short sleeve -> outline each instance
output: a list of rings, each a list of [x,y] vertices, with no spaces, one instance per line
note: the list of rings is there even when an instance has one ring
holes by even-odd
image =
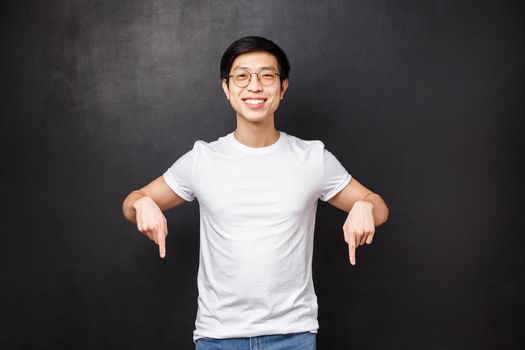
[[[163,175],[165,181],[170,188],[178,195],[186,201],[192,201],[195,199],[195,195],[192,182],[192,173],[194,157],[194,150],[192,149],[179,158]]]
[[[325,149],[324,148],[323,159],[323,179],[321,191],[319,198],[323,201],[327,201],[337,194],[340,191],[350,182],[351,176],[332,153]]]

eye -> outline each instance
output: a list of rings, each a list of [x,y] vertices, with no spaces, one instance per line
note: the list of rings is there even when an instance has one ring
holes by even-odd
[[[262,78],[273,78],[275,75],[275,73],[271,71],[264,71],[260,73]]]
[[[237,80],[242,80],[249,79],[249,74],[246,72],[238,72],[234,74],[234,78]]]

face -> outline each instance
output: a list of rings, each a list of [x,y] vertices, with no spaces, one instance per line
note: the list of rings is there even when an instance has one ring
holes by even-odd
[[[224,92],[232,107],[236,112],[238,117],[243,118],[252,122],[260,122],[272,118],[288,86],[288,80],[281,81],[278,76],[276,80],[271,86],[264,86],[258,81],[257,76],[253,74],[248,85],[242,88],[235,85],[230,77],[228,85],[224,79],[222,85]],[[262,51],[260,52],[252,52],[240,55],[233,62],[229,75],[241,68],[251,73],[257,73],[266,68],[272,69],[276,72],[279,72],[278,65],[276,57],[267,52]]]

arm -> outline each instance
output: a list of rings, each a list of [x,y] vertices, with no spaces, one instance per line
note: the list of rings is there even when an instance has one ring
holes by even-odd
[[[163,211],[173,208],[185,202],[186,201],[176,194],[165,182],[163,176],[161,176],[139,190],[132,191],[124,201],[122,207],[125,218],[131,223],[137,224],[138,230],[159,245],[159,250],[161,258],[165,256],[165,238],[167,234],[167,223]]]
[[[366,243],[371,245],[375,231],[375,227],[380,225],[386,222],[389,214],[389,210],[386,204],[380,196],[374,193],[359,183],[356,179],[352,178],[349,184],[335,196],[328,201],[332,205],[344,211],[350,213],[349,214],[343,226],[345,240],[349,246],[350,263],[355,266],[355,251],[358,246]]]
[[[387,221],[389,210],[386,204],[378,194],[374,193],[361,184],[353,177],[349,184],[328,201],[332,205],[348,213],[351,211],[356,202],[370,202],[373,206],[374,225],[379,226]]]

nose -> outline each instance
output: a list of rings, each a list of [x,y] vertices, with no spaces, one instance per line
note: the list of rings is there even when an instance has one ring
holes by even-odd
[[[250,76],[250,80],[248,85],[247,86],[248,91],[262,91],[262,86],[259,81],[257,73],[251,73]]]

